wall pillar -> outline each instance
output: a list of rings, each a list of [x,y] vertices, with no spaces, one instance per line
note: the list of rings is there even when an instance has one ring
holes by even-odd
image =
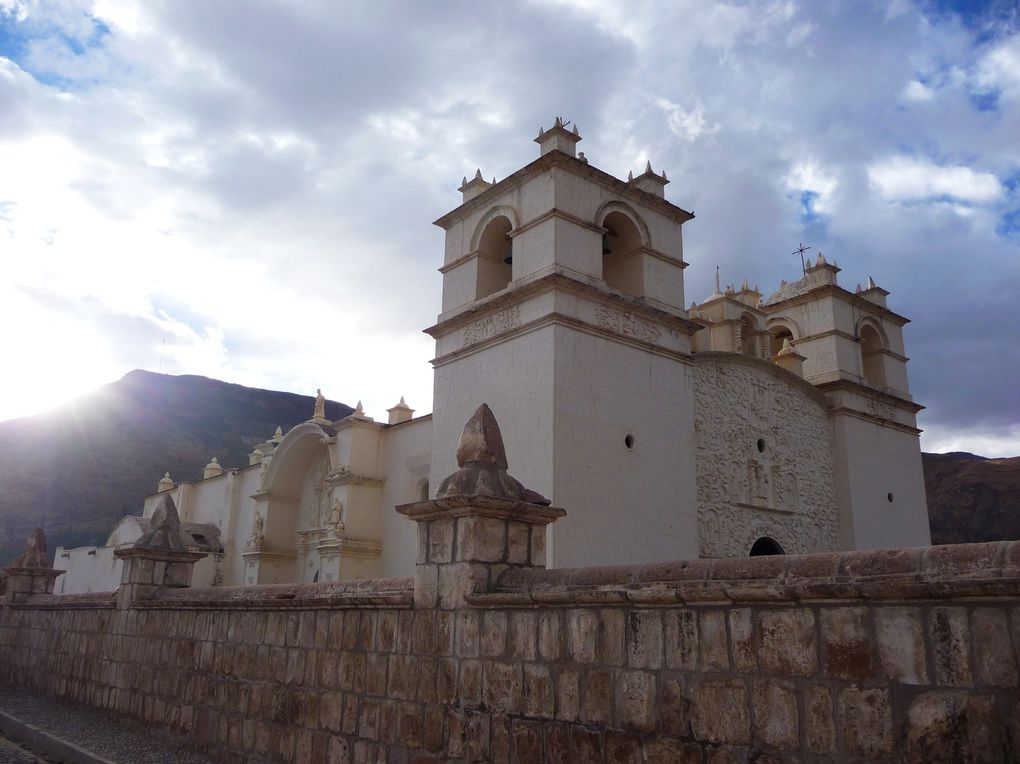
[[[27,540],[25,552],[8,567],[4,568],[4,572],[7,576],[3,601],[5,606],[22,601],[32,594],[53,594],[55,579],[65,571],[53,569],[49,560],[45,533],[41,528],[37,528]]]
[[[194,563],[206,556],[205,553],[189,551],[181,535],[180,520],[176,507],[168,492],[161,499],[151,518],[151,530],[145,534],[131,547],[115,550],[114,554],[123,561],[121,583],[117,593],[118,608],[125,609],[140,600],[152,597],[156,590],[164,588],[182,588],[191,586]]]
[[[502,572],[513,567],[546,567],[546,525],[565,515],[564,509],[552,507],[543,497],[525,488],[507,473],[507,461],[498,425],[488,406],[483,403],[468,422],[457,448],[458,471],[441,482],[436,499],[398,506],[396,511],[418,522],[418,548],[415,578],[415,606],[423,608],[458,608],[464,606],[471,594],[489,590]]]

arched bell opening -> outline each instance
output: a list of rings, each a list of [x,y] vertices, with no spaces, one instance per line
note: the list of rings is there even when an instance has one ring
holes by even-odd
[[[886,382],[884,348],[881,336],[873,326],[865,323],[860,330],[860,346],[862,361],[862,371],[864,379],[870,385],[877,388],[886,388]]]
[[[631,256],[643,246],[641,234],[635,222],[623,212],[614,211],[607,214],[601,225],[606,229],[602,239],[602,264],[603,278],[609,287],[636,296],[643,296],[643,284],[640,258]]]
[[[513,242],[509,234],[513,227],[509,217],[499,215],[487,223],[479,239],[478,254],[476,300],[506,288],[510,283],[512,276]]]

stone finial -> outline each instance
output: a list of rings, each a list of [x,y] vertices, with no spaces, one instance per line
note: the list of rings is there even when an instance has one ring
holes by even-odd
[[[169,472],[167,471],[157,485],[157,493],[172,490],[175,484],[171,477]]]
[[[401,396],[400,401],[394,406],[387,410],[389,417],[388,424],[397,424],[408,421],[413,417],[414,410],[407,405],[403,396]]]
[[[24,553],[11,564],[10,568],[28,568],[47,569],[51,568],[48,553],[46,535],[42,528],[37,527],[26,540]]]
[[[263,450],[256,448],[249,455],[249,466],[259,464],[262,462],[264,455]]]
[[[539,136],[534,140],[541,146],[541,156],[553,150],[558,150],[574,158],[576,143],[582,139],[575,124],[572,129],[568,129],[569,120],[565,120],[561,117],[556,117],[553,128],[547,131],[540,127]]]
[[[222,466],[218,463],[218,459],[214,456],[208,464],[204,466],[203,477],[205,479],[218,476],[222,474],[223,470]]]
[[[321,389],[317,389],[317,394],[315,400],[312,421],[326,421],[325,410],[325,398],[322,393]]]
[[[440,483],[436,496],[441,499],[457,496],[482,496],[521,501],[548,506],[551,502],[539,494],[527,489],[507,472],[508,464],[500,429],[489,406],[483,403],[467,422],[458,444],[456,454],[459,470],[446,478]]]
[[[170,494],[165,494],[160,500],[150,520],[151,529],[137,540],[131,548],[138,549],[187,552],[187,548],[181,534],[181,521],[175,504]]]
[[[275,431],[272,440],[273,443],[278,443],[283,440],[284,435],[281,426],[278,426]]]
[[[712,296],[721,296],[722,292],[720,278],[720,269],[718,264],[715,269],[714,291]]]
[[[867,289],[873,289],[877,286],[872,276],[870,275],[869,274],[867,281]]]

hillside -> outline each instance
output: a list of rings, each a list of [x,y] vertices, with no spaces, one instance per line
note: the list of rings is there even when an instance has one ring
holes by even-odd
[[[958,452],[945,454],[922,454],[933,542],[939,544],[974,542],[1008,539],[1020,539],[1020,457],[1001,459],[990,459],[967,453]]]
[[[74,546],[104,543],[115,522],[125,515],[140,512],[143,497],[155,491],[156,483],[167,469],[176,480],[200,479],[203,467],[214,455],[225,468],[246,465],[253,446],[270,438],[278,425],[286,430],[312,416],[314,397],[245,387],[198,376],[171,376],[136,370],[124,377],[47,414],[0,423],[0,564],[5,564],[21,552],[26,537],[37,524],[45,527],[52,551],[57,545]],[[336,420],[354,409],[336,402],[327,402],[326,415]]]

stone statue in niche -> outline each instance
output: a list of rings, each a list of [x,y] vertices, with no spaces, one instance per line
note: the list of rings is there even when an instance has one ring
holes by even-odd
[[[755,504],[768,504],[769,494],[769,476],[767,471],[760,461],[756,459],[752,459],[749,463],[748,475],[749,493],[748,503]]]
[[[345,526],[342,520],[342,515],[343,505],[339,498],[334,498],[334,500],[325,523],[325,527],[333,537],[339,537],[341,533],[345,530]]]
[[[260,549],[264,543],[264,520],[260,511],[256,511],[252,531],[247,543],[247,549],[252,550]]]

